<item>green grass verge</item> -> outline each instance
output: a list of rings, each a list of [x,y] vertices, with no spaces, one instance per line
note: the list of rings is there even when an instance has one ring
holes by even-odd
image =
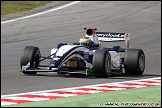
[[[42,6],[52,1],[1,1],[1,15],[5,15],[15,13],[26,11],[30,10],[37,7]]]
[[[121,107],[121,105],[127,106],[131,106],[132,104],[130,103],[147,103],[148,105],[159,104],[161,103],[161,86],[151,86],[153,87],[135,88],[127,90],[115,91],[109,92],[105,92],[92,94],[88,94],[84,95],[76,96],[61,98],[54,99],[50,100],[34,102],[25,103],[21,104],[12,105],[8,105],[6,106],[12,107],[112,107],[115,105],[107,105],[111,103],[113,104],[117,103],[117,107]],[[4,107],[6,107],[5,106],[1,106]],[[129,103],[128,105],[126,104]]]

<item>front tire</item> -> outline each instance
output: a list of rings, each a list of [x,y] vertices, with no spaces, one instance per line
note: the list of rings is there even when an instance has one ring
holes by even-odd
[[[124,65],[125,73],[131,75],[142,75],[144,71],[145,67],[145,55],[142,49],[128,49],[125,54],[124,61]]]
[[[40,51],[38,47],[30,46],[26,46],[23,51],[21,55],[20,62],[20,66],[22,69],[22,66],[26,66],[30,61],[30,68],[37,68],[39,64],[39,62],[41,55]],[[24,71],[22,72],[25,74],[35,74],[38,72],[32,71],[28,72]]]
[[[93,56],[93,62],[94,70],[94,74],[95,76],[101,78],[99,77],[104,78],[109,77],[111,74],[111,58],[110,54],[108,50],[104,50],[98,49],[100,50],[96,50]]]

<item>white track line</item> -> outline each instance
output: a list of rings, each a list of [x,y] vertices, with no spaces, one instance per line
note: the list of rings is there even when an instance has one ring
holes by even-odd
[[[60,9],[65,8],[67,7],[75,4],[80,2],[82,1],[77,1],[70,3],[60,7],[55,8],[45,11],[31,15],[23,17],[17,18],[10,20],[1,22],[1,25],[7,23],[19,20],[33,17],[44,14],[55,11]]]
[[[18,103],[12,102],[4,102],[0,104],[3,105],[11,105],[16,104]]]

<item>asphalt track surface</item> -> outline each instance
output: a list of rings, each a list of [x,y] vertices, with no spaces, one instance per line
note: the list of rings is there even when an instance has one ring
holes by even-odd
[[[148,78],[157,77],[161,76],[161,1],[83,1],[74,5],[52,12],[38,16],[26,19],[19,20],[1,25],[1,95],[13,94],[18,93],[48,90],[65,88],[105,83]],[[30,76],[20,73],[20,59],[21,53],[24,47],[30,45],[39,47],[42,55],[50,55],[51,48],[55,48],[59,42],[65,42],[71,44],[74,42],[78,42],[79,38],[85,34],[84,27],[96,27],[98,31],[105,32],[126,32],[131,33],[130,48],[140,48],[144,50],[146,59],[146,65],[144,74],[141,76],[128,76],[120,75],[114,76],[107,78],[100,78],[80,76],[62,76],[55,73],[39,73],[34,76]],[[125,42],[121,43],[102,43],[102,46],[112,47],[112,45],[119,44],[123,47],[125,47]]]

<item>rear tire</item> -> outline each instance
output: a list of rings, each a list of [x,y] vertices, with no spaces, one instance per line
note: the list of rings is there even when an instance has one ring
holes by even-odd
[[[125,73],[131,75],[142,75],[144,71],[145,67],[145,55],[142,49],[128,49],[125,53],[124,61],[124,65]]]
[[[110,54],[108,50],[103,50],[100,49],[96,50],[93,56],[93,62],[94,70],[94,74],[95,76],[101,78],[99,77],[104,78],[109,77],[111,74],[111,58]]]
[[[23,51],[21,55],[20,61],[20,65],[21,69],[23,65],[24,66],[28,64],[30,61],[30,68],[37,68],[39,64],[39,62],[41,55],[40,51],[38,47],[30,46],[26,46]],[[27,72],[23,71],[24,74],[34,74],[38,73],[34,71],[32,72],[33,71]]]

